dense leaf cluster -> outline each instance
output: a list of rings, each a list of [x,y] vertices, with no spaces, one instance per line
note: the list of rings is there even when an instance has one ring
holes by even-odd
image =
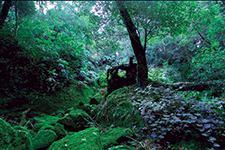
[[[75,72],[79,70],[79,63],[72,64],[75,60],[79,62],[79,59],[76,57],[71,58],[71,54],[63,55],[60,57],[55,57],[47,53],[43,53],[40,49],[39,55],[42,57],[35,57],[31,51],[32,50],[18,44],[18,40],[16,38],[6,34],[1,34],[6,36],[4,37],[0,37],[1,42],[0,44],[1,50],[0,55],[1,53],[0,64],[1,70],[0,75],[1,73],[1,80],[0,90],[3,97],[8,97],[7,101],[1,103],[7,106],[10,101],[14,105],[20,104],[27,103],[27,99],[26,95],[32,92],[36,91],[46,93],[55,91],[62,88],[67,85],[71,82],[70,80],[72,76]]]
[[[168,89],[162,87],[156,88],[152,88],[149,85],[146,89],[137,91],[141,94],[146,98],[138,99],[135,105],[139,105],[139,109],[143,118],[146,120],[149,125],[147,129],[149,135],[155,139],[162,144],[167,144],[168,141],[171,144],[178,142],[182,140],[187,141],[193,140],[198,142],[203,147],[225,148],[224,141],[225,140],[224,127],[225,118],[224,113],[224,102],[219,101],[213,104],[208,104],[203,102],[199,102],[195,99],[191,98],[185,99],[183,95],[178,95]]]

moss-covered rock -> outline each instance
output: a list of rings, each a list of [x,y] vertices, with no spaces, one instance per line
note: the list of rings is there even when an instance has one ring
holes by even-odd
[[[54,130],[59,138],[61,138],[65,136],[66,136],[67,131],[64,129],[64,126],[58,123],[56,123],[54,127]]]
[[[33,127],[33,131],[36,133],[37,133],[42,130],[51,130],[55,132],[57,136],[57,137],[61,138],[65,136],[66,136],[67,131],[65,130],[63,125],[59,123],[56,122],[61,119],[53,116],[52,117],[48,116],[49,117],[44,117],[45,119],[50,118],[54,117],[53,118],[53,120],[49,120],[49,123],[48,121],[43,119],[44,118],[40,119],[40,118],[38,119],[40,122],[34,125],[36,126]]]
[[[48,149],[49,150],[98,150],[102,149],[99,132],[99,129],[95,128],[89,128],[82,131],[76,132],[78,133],[69,134],[64,138],[60,140],[54,142]]]
[[[10,124],[6,122],[2,119],[0,117],[0,149],[4,150],[8,149],[13,150],[19,150],[17,149],[24,150],[32,150],[31,135],[29,131],[25,128],[17,126],[18,127],[12,128]]]
[[[9,123],[5,122],[4,120],[0,118],[0,145],[1,149],[6,149],[11,142],[13,141],[13,137],[15,136],[15,132],[14,130]]]
[[[51,130],[42,130],[40,131],[39,131],[37,135],[32,139],[33,147],[34,150],[42,148],[45,148],[52,144],[57,138],[57,136],[55,132]]]
[[[108,147],[121,143],[119,142],[124,142],[124,139],[126,139],[121,137],[123,137],[132,135],[132,131],[130,129],[118,128],[111,129],[104,132],[100,136],[100,130],[96,128],[89,128],[82,131],[68,135],[64,138],[55,142],[50,146],[48,150],[64,150],[62,149],[69,150],[98,150],[105,149],[110,148]]]
[[[59,121],[58,122],[58,123],[63,124],[66,130],[71,131],[77,131],[82,130],[88,127],[90,122],[93,122],[92,118],[84,111],[80,109],[72,108],[71,108],[69,113],[67,113],[62,119],[61,117]]]
[[[30,130],[28,130],[24,127],[18,126],[14,126],[16,127],[12,127],[16,130],[16,135],[14,139],[15,139],[13,143],[14,143],[13,146],[15,150],[17,149],[24,150],[32,150],[32,140],[31,142],[32,135]]]
[[[39,123],[35,124],[32,130],[37,133],[38,132],[41,130],[54,130],[54,126],[60,118],[58,117],[52,116],[46,115],[48,116],[40,117],[35,117],[35,120],[39,121],[37,122]]]
[[[40,117],[35,117],[35,121],[36,120],[43,123],[49,123],[47,124],[51,123],[49,124],[55,124],[59,119],[59,117],[47,115],[46,116]]]
[[[117,127],[119,128],[114,128],[107,131],[102,134],[101,138],[102,144],[104,148],[107,148],[112,145],[119,144],[121,142],[123,142],[128,139],[124,138],[121,137],[132,136],[133,132],[132,133],[131,129],[128,128],[128,129]]]

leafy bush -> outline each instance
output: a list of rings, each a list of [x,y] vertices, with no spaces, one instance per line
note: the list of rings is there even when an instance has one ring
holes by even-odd
[[[32,48],[27,47],[18,42],[16,38],[8,34],[1,32],[0,40],[3,41],[0,43],[1,51],[0,64],[1,84],[0,86],[1,96],[6,97],[2,103],[1,102],[1,107],[9,107],[17,105],[27,104],[30,100],[27,95],[32,92],[36,91],[38,92],[42,92],[43,94],[53,92],[60,90],[71,83],[71,79],[75,73],[79,71],[80,59],[75,55],[74,57],[73,53],[59,56],[53,55],[49,52],[45,52],[40,49],[36,47]],[[36,54],[39,49],[39,53],[36,58]]]
[[[189,80],[200,81],[221,80],[224,80],[225,68],[225,59],[224,54],[225,56],[225,50],[215,51],[212,49],[206,49],[204,48],[198,55],[192,59],[192,63],[191,74],[188,76]],[[200,58],[202,59],[199,59]]]
[[[142,116],[147,122],[149,124],[148,129],[149,134],[153,138],[158,142],[164,145],[169,144],[167,143],[173,144],[182,141],[180,140],[187,141],[193,140],[193,142],[198,141],[194,144],[202,147],[219,148],[225,148],[224,139],[225,141],[224,124],[225,120],[224,111],[224,102],[220,101],[216,103],[210,104],[205,103],[207,102],[199,102],[195,99],[191,98],[187,99],[182,95],[177,94],[170,90],[162,87],[157,88],[153,88],[149,85],[146,89],[142,90],[137,90],[137,93],[142,94],[144,98],[138,99],[136,105],[140,105],[140,111]]]
[[[183,64],[180,68],[181,77],[185,80],[197,82],[213,82],[215,86],[211,86],[209,90],[211,91],[211,95],[216,96],[220,96],[225,91],[224,84],[225,76],[224,78],[225,70],[225,56],[224,58],[225,53],[225,49],[217,51],[216,51],[212,48],[213,49],[205,48],[203,47],[199,53],[194,57],[193,58],[191,64]]]

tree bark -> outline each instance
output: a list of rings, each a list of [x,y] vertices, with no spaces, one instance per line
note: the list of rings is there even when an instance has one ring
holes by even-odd
[[[141,43],[140,38],[137,33],[136,30],[136,28],[130,16],[130,15],[125,7],[124,2],[120,2],[118,1],[116,2],[118,9],[119,7],[120,14],[124,23],[126,26],[127,30],[129,34],[129,36],[134,53],[137,60],[138,68],[138,85],[142,87],[146,86],[148,82],[148,70],[146,58],[145,51]]]
[[[4,23],[7,17],[9,10],[12,5],[11,0],[7,1],[5,1],[2,9],[0,15],[0,30],[4,25]]]

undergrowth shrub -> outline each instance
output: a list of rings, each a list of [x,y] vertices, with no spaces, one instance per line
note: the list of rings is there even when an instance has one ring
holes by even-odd
[[[220,80],[224,80],[225,68],[225,59],[224,54],[225,56],[225,50],[220,50],[216,51],[212,49],[203,48],[197,55],[197,56],[192,59],[191,74],[187,75],[188,79],[194,81],[201,81]],[[199,59],[200,58],[202,59]]]
[[[19,43],[17,38],[5,33],[1,31],[0,36],[0,70],[0,74],[1,76],[0,81],[1,83],[0,88],[1,96],[6,97],[2,103],[1,102],[1,107],[8,107],[30,103],[30,99],[26,96],[35,91],[43,93],[53,93],[64,88],[64,87],[69,85],[72,81],[72,76],[77,72],[79,72],[80,64],[78,56],[74,56],[73,53],[66,55],[58,56],[53,54],[49,52],[44,52],[43,50],[39,49],[24,47],[25,46]],[[35,53],[40,53],[36,56]]]
[[[183,80],[185,80],[197,82],[209,82],[213,81],[215,84],[215,86],[211,86],[210,89],[212,94],[210,95],[220,96],[225,90],[224,85],[225,76],[224,78],[225,70],[225,59],[224,54],[225,56],[225,50],[223,49],[215,51],[212,47],[212,49],[203,47],[198,53],[197,55],[192,58],[192,62],[189,64],[184,64],[179,68]]]
[[[183,141],[190,141],[194,142],[195,148],[215,148],[224,149],[225,145],[223,141],[225,140],[224,124],[225,120],[224,111],[224,103],[220,101],[216,103],[207,104],[206,102],[199,102],[193,98],[186,99],[183,95],[176,93],[168,89],[162,87],[156,88],[149,86],[143,90],[137,90],[136,93],[143,96],[139,97],[135,103],[135,105],[138,105],[142,116],[147,122],[149,125],[147,129],[149,135],[157,141],[163,145],[172,144]]]

